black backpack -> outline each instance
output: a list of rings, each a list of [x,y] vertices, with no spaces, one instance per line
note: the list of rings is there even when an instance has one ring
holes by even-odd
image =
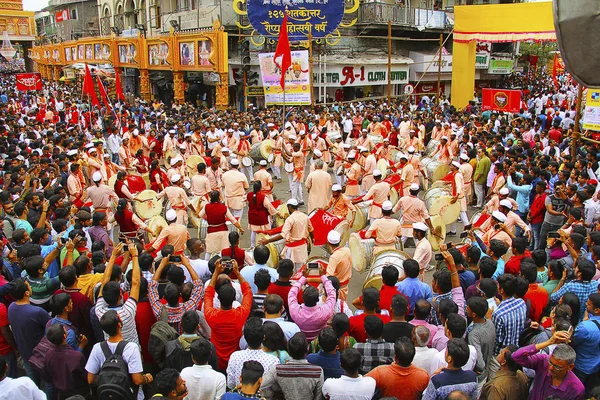
[[[105,359],[99,372],[98,379],[97,398],[100,400],[135,400],[137,397],[137,387],[134,386],[130,376],[127,364],[123,358],[123,352],[128,342],[124,341],[119,342],[114,353],[112,353],[106,341],[100,343]]]

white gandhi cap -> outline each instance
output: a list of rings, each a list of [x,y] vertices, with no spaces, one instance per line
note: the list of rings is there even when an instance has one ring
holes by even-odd
[[[260,160],[259,165],[264,166],[268,165],[267,164],[267,161],[265,160]]]
[[[339,244],[341,240],[341,236],[340,233],[334,230],[333,230],[329,232],[327,236],[327,241],[331,244],[335,245]]]
[[[426,232],[428,231],[428,227],[425,223],[421,222],[417,222],[412,224],[413,229],[421,231]]]
[[[292,206],[297,207],[298,205],[298,201],[294,198],[290,198],[292,199],[287,200],[286,204]]]
[[[101,172],[97,171],[92,175],[93,182],[100,182],[102,180],[102,176]]]
[[[391,211],[393,206],[392,205],[391,201],[387,200],[383,202],[381,208],[385,211]]]
[[[507,195],[510,193],[508,188],[502,188],[501,190],[500,188],[499,194],[502,195],[506,196]]]
[[[176,183],[177,182],[181,179],[181,175],[179,174],[176,174],[172,175],[171,179],[170,179],[172,183]]]
[[[319,149],[315,149],[313,152],[313,154],[317,157],[322,157],[322,153]]]
[[[382,174],[380,170],[379,169],[375,169],[374,171],[373,169],[373,176],[382,176]]]
[[[332,187],[332,191],[341,191],[342,189],[341,185],[337,184],[334,184]]]
[[[230,164],[233,166],[238,166],[239,164],[239,160],[236,158],[230,160]]]
[[[504,214],[499,211],[495,211],[492,213],[492,217],[502,223],[504,223],[505,222],[507,218]]]
[[[507,208],[511,210],[512,210],[512,202],[510,200],[506,199],[499,201],[499,205]]]
[[[165,216],[167,221],[174,221],[177,217],[176,211],[172,209],[171,209],[167,211]]]

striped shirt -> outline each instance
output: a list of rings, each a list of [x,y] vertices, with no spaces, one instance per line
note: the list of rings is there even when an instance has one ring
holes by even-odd
[[[582,281],[579,280],[575,281],[571,281],[565,284],[555,292],[551,294],[550,299],[555,304],[564,294],[569,292],[573,293],[577,295],[580,301],[580,322],[583,318],[586,307],[586,303],[590,294],[597,292],[598,288],[598,281]]]
[[[32,278],[26,274],[26,279],[30,286],[32,292],[30,302],[35,305],[42,305],[47,303],[51,298],[53,294],[56,290],[60,289],[60,282],[58,277],[50,278],[47,277],[47,273],[41,278]]]
[[[202,280],[200,279],[192,281],[193,287],[189,300],[184,303],[179,303],[174,308],[165,303],[164,306],[167,310],[168,314],[168,322],[179,334],[183,333],[181,326],[181,320],[186,311],[197,310],[199,302],[202,300],[203,286]],[[160,301],[160,298],[158,290],[158,281],[153,280],[149,281],[148,296],[154,315],[158,320],[160,317],[163,305]]]
[[[136,328],[135,318],[137,309],[137,301],[129,297],[121,306],[113,307],[109,307],[103,297],[100,297],[96,304],[95,313],[99,320],[107,311],[112,310],[116,311],[122,322],[122,338],[127,341],[135,343],[139,345],[139,340]],[[105,340],[108,340],[109,336],[105,333],[104,334]]]
[[[261,390],[265,398],[273,398],[279,395],[283,394],[283,398],[291,400],[318,399],[323,399],[322,388],[324,381],[324,375],[321,367],[308,363],[306,359],[301,360],[291,359],[285,364],[278,364],[263,375]]]
[[[436,375],[432,376],[428,386],[423,395],[422,400],[427,400],[446,399],[451,392],[458,390],[464,392],[471,399],[477,399],[478,389],[476,373],[472,371],[465,371],[461,369],[455,370],[444,369],[442,372]]]
[[[494,356],[498,355],[502,349],[510,344],[519,345],[519,337],[524,327],[527,317],[527,307],[525,303],[522,299],[514,298],[510,298],[501,302],[492,315],[492,321],[496,329],[496,339],[494,347]]]

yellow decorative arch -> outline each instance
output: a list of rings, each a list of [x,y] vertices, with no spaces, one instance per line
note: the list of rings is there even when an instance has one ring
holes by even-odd
[[[453,105],[458,109],[464,108],[473,97],[475,85],[475,53],[477,41],[500,42],[509,42],[527,40],[556,40],[552,6],[552,1],[547,2],[462,6],[454,6],[454,33],[451,100]]]

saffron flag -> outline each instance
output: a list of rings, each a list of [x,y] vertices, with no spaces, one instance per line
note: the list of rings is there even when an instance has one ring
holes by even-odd
[[[106,90],[100,78],[100,76],[97,76],[97,80],[100,93],[103,100],[104,105],[108,108],[111,108],[110,102],[108,98]]]
[[[289,40],[287,28],[287,11],[284,16],[280,30],[278,41],[276,49],[274,56],[274,62],[276,66],[280,69],[281,73],[281,77],[280,84],[283,90],[285,87],[285,76],[288,70],[292,63],[290,43]],[[279,64],[278,59],[281,56],[281,61]]]
[[[96,95],[93,78],[92,77],[88,66],[86,62],[85,69],[85,75],[83,85],[83,93],[90,95],[92,105],[95,106],[100,107],[100,104]]]
[[[125,103],[125,97],[123,92],[122,89],[119,70],[118,68],[115,68],[115,80],[116,94],[117,100],[121,100]]]

